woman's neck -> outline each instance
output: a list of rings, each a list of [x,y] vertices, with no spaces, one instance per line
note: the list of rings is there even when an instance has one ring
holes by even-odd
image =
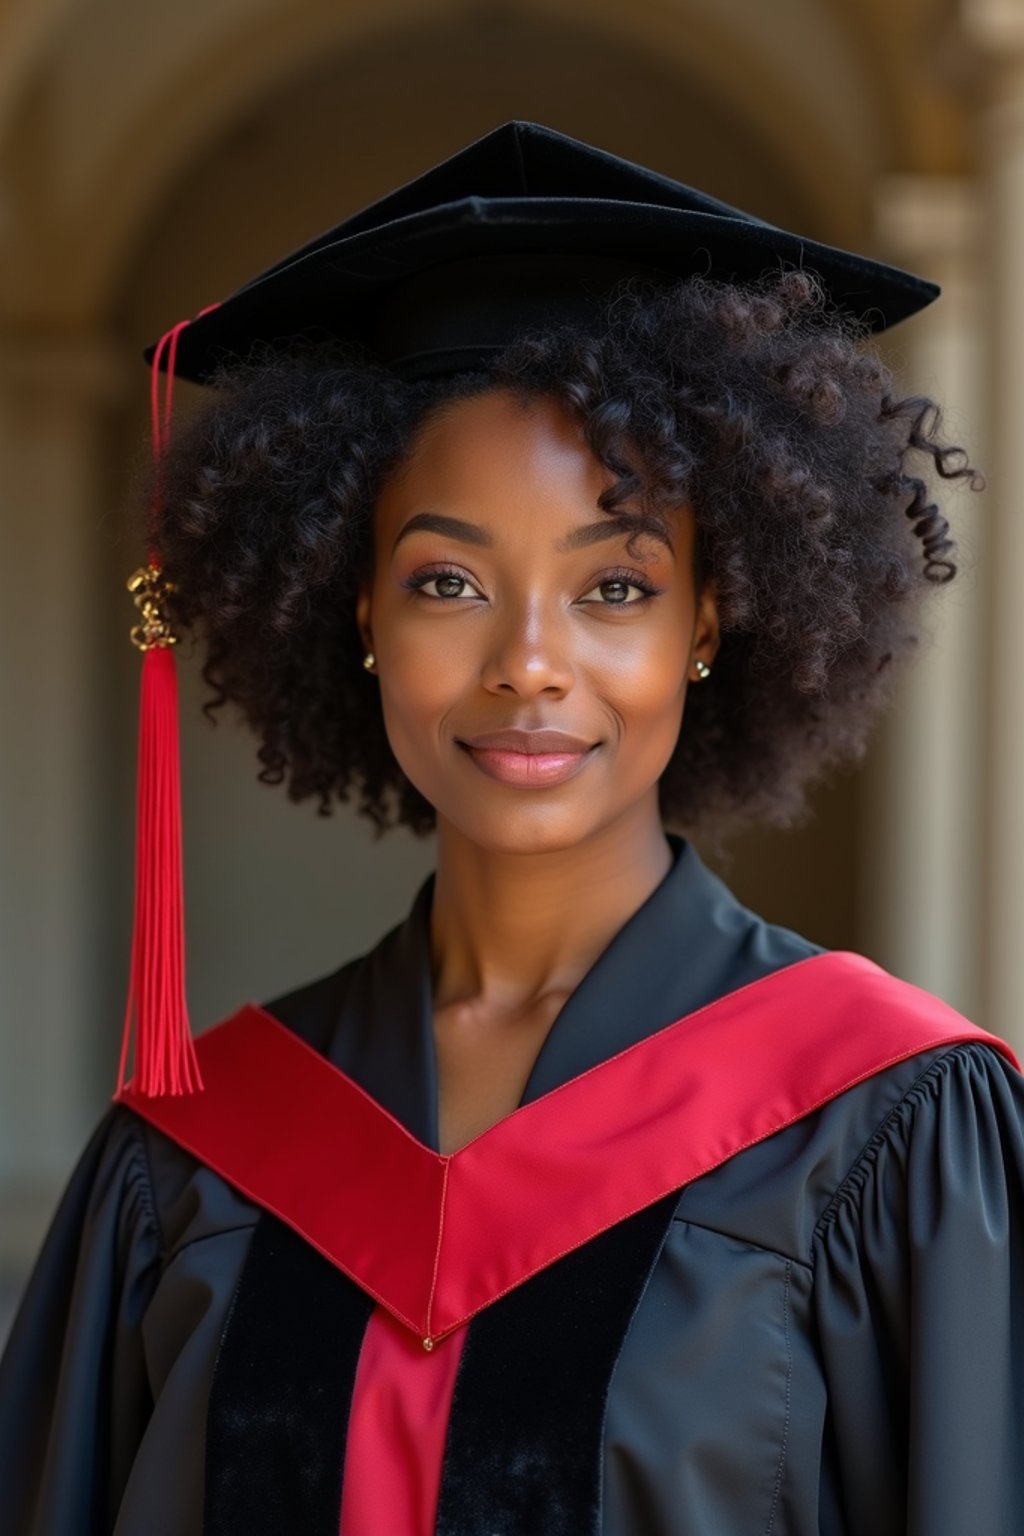
[[[516,1015],[549,994],[568,995],[623,925],[664,879],[672,865],[672,851],[658,817],[643,807],[643,812],[619,821],[592,838],[568,848],[537,854],[488,850],[469,841],[448,823],[439,823],[437,869],[431,915],[431,940],[436,1008],[474,1006],[487,1012]]]

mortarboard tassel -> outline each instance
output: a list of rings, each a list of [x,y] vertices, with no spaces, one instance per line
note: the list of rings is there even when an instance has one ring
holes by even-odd
[[[202,1086],[189,1025],[184,980],[184,923],[179,739],[176,667],[169,643],[152,642],[144,652],[141,675],[136,824],[135,909],[130,978],[117,1092],[123,1089],[134,1005],[137,1021],[132,1089],[147,1096],[191,1092]],[[145,571],[132,578],[144,590]]]
[[[127,582],[143,620],[131,630],[131,640],[143,653],[140,700],[135,861],[134,919],[129,986],[116,1098],[126,1090],[125,1074],[134,1012],[136,1028],[132,1092],[148,1096],[191,1093],[203,1087],[190,1029],[185,990],[184,906],[178,693],[173,647],[176,642],[164,607],[172,585],[161,577],[156,534],[161,511],[160,462],[169,433],[177,338],[189,321],[181,321],[162,337],[151,362],[152,449],[156,465],[153,531],[147,565],[137,570]],[[167,351],[167,382],[162,420],[159,397],[159,370],[165,347]]]

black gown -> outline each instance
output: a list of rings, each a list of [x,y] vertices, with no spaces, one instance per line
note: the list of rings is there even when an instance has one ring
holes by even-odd
[[[996,1049],[978,1040],[928,1049],[882,1070],[671,1195],[665,1235],[613,1358],[599,1418],[600,1477],[589,1527],[488,1511],[478,1522],[447,1518],[442,1529],[460,1536],[548,1536],[549,1531],[635,1536],[1020,1536],[1024,1529],[1024,1078]],[[247,1255],[276,1240],[267,1216],[123,1105],[104,1114],[73,1173],[29,1282],[0,1366],[0,1531],[10,1536],[221,1536],[236,1525],[211,1514],[222,1446],[231,1459],[231,1424],[213,1419],[211,1388],[242,1310]],[[743,907],[687,841],[670,835],[674,867],[598,958],[558,1015],[533,1068],[522,1101],[530,1101],[687,1013],[820,948]],[[433,875],[423,883],[406,918],[364,956],[263,1006],[354,1079],[428,1146],[438,1147],[429,936]],[[289,1404],[282,1434],[308,1438],[313,1462],[330,1385],[326,1343],[334,1312],[278,1290],[264,1328],[297,1380],[273,1382],[273,1413]],[[463,1404],[462,1433],[488,1420],[486,1392],[510,1391],[521,1416],[548,1412],[540,1367],[571,1418],[573,1382],[561,1365],[557,1329],[546,1361],[529,1360],[525,1381],[478,1380],[479,1420]],[[279,1427],[250,1417],[239,1442],[247,1480],[264,1476]],[[318,1536],[331,1522],[258,1512],[244,1523],[252,1535]],[[571,1425],[559,1455],[573,1456]]]

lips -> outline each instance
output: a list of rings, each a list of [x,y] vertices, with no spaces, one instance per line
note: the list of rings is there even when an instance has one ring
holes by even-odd
[[[459,741],[460,748],[465,751],[477,768],[493,779],[521,787],[545,787],[563,782],[578,773],[597,749],[597,745],[567,733],[544,729],[531,731],[510,729],[476,736]]]
[[[588,751],[593,743],[584,738],[547,728],[530,729],[508,728],[461,739],[461,744],[474,749],[493,749],[537,755],[555,753],[576,753]]]

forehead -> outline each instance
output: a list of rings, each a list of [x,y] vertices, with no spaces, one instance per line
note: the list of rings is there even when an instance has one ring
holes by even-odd
[[[409,515],[422,510],[459,514],[496,531],[526,528],[538,519],[550,526],[560,520],[578,522],[608,517],[597,505],[598,496],[617,479],[587,444],[580,419],[548,395],[523,400],[508,389],[495,388],[466,399],[446,403],[421,422],[400,465],[389,475],[378,495],[374,518],[380,533],[394,535]],[[621,510],[635,510],[625,503]]]
[[[625,498],[616,508],[629,527],[598,505],[598,497],[620,477],[604,465],[586,441],[581,419],[550,395],[522,397],[506,387],[495,387],[467,398],[444,403],[419,424],[405,457],[380,488],[374,510],[374,544],[378,553],[396,556],[399,548],[413,551],[419,546],[410,526],[432,528],[499,551],[564,552],[591,546],[585,527],[618,527],[629,553],[637,559],[688,563],[693,558],[693,515],[688,505],[661,511],[643,531],[631,519],[642,510],[638,499]]]
[[[389,485],[396,493],[416,494],[425,486],[443,486],[455,494],[465,487],[486,484],[497,493],[510,482],[525,479],[536,485],[545,482],[553,498],[568,493],[589,498],[615,479],[585,442],[581,421],[548,395],[522,400],[508,390],[495,388],[463,400],[448,402],[432,412],[418,427],[403,461]]]

